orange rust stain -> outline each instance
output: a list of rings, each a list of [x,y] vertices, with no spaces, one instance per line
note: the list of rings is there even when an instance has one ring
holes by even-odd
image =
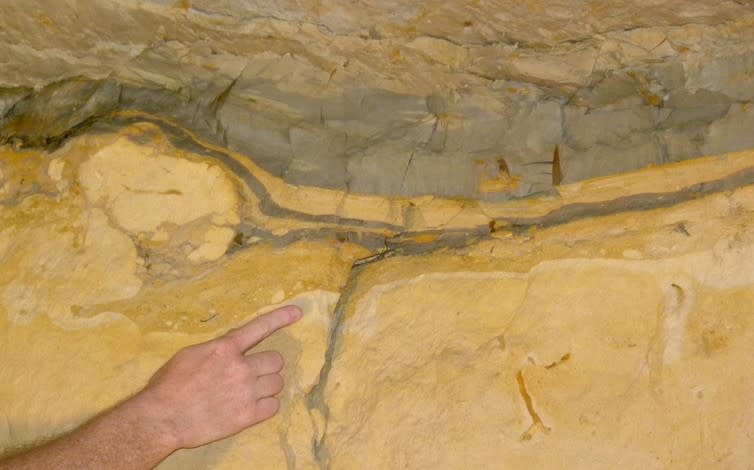
[[[411,238],[414,242],[421,244],[425,244],[435,242],[438,238],[438,236],[434,234],[421,234]]]

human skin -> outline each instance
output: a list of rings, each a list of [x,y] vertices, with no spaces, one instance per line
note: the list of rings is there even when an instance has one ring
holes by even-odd
[[[268,351],[245,355],[248,350],[276,331],[297,321],[303,314],[297,306],[286,306],[261,316],[244,325],[208,342],[190,346],[181,350],[156,372],[142,391],[63,437],[0,463],[0,470],[53,468],[98,469],[151,469],[177,449],[197,447],[229,436],[274,416],[280,407],[279,400],[275,396],[284,388],[281,373],[284,363],[279,352]]]

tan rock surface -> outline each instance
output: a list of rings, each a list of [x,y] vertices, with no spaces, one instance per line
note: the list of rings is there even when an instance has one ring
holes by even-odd
[[[163,468],[748,468],[754,459],[750,375],[754,289],[754,156],[751,137],[752,12],[747,2],[615,2],[609,10],[593,2],[435,2],[424,7],[371,1],[347,6],[330,3],[189,2],[29,3],[0,5],[0,189],[0,455],[69,430],[138,390],[161,364],[183,346],[213,337],[274,306],[293,301],[304,308],[305,319],[259,346],[281,350],[288,363],[282,413],[271,421],[226,440],[171,456]]]
[[[332,1],[80,0],[72,2],[0,1],[0,455],[64,432],[134,393],[178,348],[213,337],[277,305],[292,302],[304,307],[304,319],[259,346],[281,350],[288,363],[282,413],[271,421],[218,443],[170,456],[162,468],[678,468],[749,468],[754,461],[751,362],[754,351],[754,132],[754,5],[751,0],[590,0]]]
[[[749,187],[726,195],[713,196],[667,209],[575,223],[533,234],[528,240],[503,239],[472,247],[462,254],[428,255],[409,260],[393,259],[366,268],[350,296],[324,397],[330,412],[324,444],[332,468],[747,468],[753,454],[749,438],[754,412],[747,404],[754,382],[746,365],[751,361],[754,335],[750,320],[754,303],[754,231],[754,189]]]
[[[578,467],[583,468],[745,468],[754,453],[746,437],[753,417],[746,407],[754,385],[747,368],[754,334],[749,318],[754,300],[754,154],[746,151],[558,186],[556,194],[515,201],[486,202],[440,197],[391,198],[288,183],[235,152],[215,146],[154,117],[148,122],[132,120],[123,128],[103,127],[65,141],[52,152],[0,147],[0,266],[0,454],[68,430],[133,393],[177,349],[217,335],[275,305],[292,301],[304,307],[305,319],[259,346],[281,350],[288,363],[282,413],[274,420],[212,445],[171,455],[163,468],[436,468]]]
[[[0,453],[65,432],[141,388],[154,371],[181,347],[208,339],[282,302],[299,304],[307,314],[296,326],[278,334],[258,347],[282,350],[288,364],[283,413],[266,424],[211,446],[177,453],[162,465],[166,468],[206,467],[243,468],[252,460],[268,468],[280,468],[293,461],[299,468],[315,468],[311,444],[316,435],[305,397],[319,377],[328,342],[332,311],[353,259],[361,249],[328,242],[299,242],[280,249],[265,242],[224,257],[217,264],[186,265],[181,252],[148,258],[150,239],[139,238],[143,231],[171,222],[178,233],[184,224],[204,223],[237,224],[236,192],[225,170],[179,158],[161,157],[126,146],[128,152],[108,161],[101,153],[120,149],[118,140],[89,156],[64,150],[54,159],[4,160],[9,175],[22,171],[13,162],[27,163],[26,174],[37,178],[33,183],[51,190],[19,198],[0,210],[0,339],[0,417]],[[157,194],[174,189],[185,199],[174,210],[163,200],[140,201],[138,213],[113,210],[112,201],[140,194],[137,188],[148,188]],[[201,241],[200,230],[184,236],[187,242]],[[127,190],[122,178],[131,177],[136,190]],[[65,168],[71,168],[62,190],[54,190],[64,178]],[[86,185],[93,179],[100,183],[95,187]],[[179,181],[169,178],[184,171]],[[123,167],[128,160],[140,164]],[[199,171],[187,178],[185,171]],[[230,240],[222,243],[224,253]]]

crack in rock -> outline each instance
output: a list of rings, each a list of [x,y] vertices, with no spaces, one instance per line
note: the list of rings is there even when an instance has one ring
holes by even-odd
[[[523,441],[529,441],[539,432],[549,433],[551,428],[545,425],[539,415],[536,411],[533,404],[533,400],[527,389],[523,374],[523,370],[519,370],[516,377],[519,392],[526,406],[527,411],[531,418],[532,422],[528,429],[521,435],[520,439]]]
[[[324,395],[343,325],[345,310],[356,287],[358,277],[366,265],[384,258],[377,258],[366,262],[354,263],[334,310],[334,315],[330,331],[325,358],[318,381],[314,384],[307,396],[307,404],[315,431],[315,437],[312,441],[314,456],[321,469],[330,469],[330,455],[324,441],[327,428],[327,421],[329,417],[329,410]]]

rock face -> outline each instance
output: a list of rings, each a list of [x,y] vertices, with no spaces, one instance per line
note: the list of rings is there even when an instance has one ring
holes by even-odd
[[[276,418],[221,442],[171,455],[162,468],[629,468],[748,468],[754,459],[751,361],[754,338],[754,139],[751,132],[754,64],[754,6],[749,2],[633,1],[491,2],[314,2],[0,2],[0,407],[0,456],[65,432],[140,389],[156,369],[181,347],[211,338],[279,304],[300,304],[305,318],[258,346],[283,352],[287,365],[281,412]]]
[[[87,1],[74,3],[4,2],[0,7],[0,140],[35,146],[52,144],[117,110],[137,110],[169,117],[214,142],[249,155],[266,170],[288,182],[366,194],[459,196],[500,200],[550,191],[557,171],[566,183],[695,157],[751,148],[754,141],[746,123],[752,120],[750,79],[754,73],[754,7],[746,1],[628,0],[604,5],[595,1],[525,2],[434,1],[420,5],[368,0],[344,5],[334,2]],[[552,165],[557,148],[560,169]]]
[[[7,451],[65,431],[139,389],[156,369],[180,347],[210,338],[277,304],[294,302],[306,311],[304,320],[259,347],[281,349],[288,362],[283,412],[275,419],[232,438],[168,458],[163,467],[262,468],[397,468],[534,467],[629,468],[746,467],[754,452],[746,437],[753,420],[745,404],[754,386],[747,368],[754,332],[749,311],[754,302],[754,152],[729,154],[559,187],[558,196],[496,203],[431,198],[395,199],[292,186],[251,164],[245,156],[215,149],[172,128],[141,121],[113,132],[100,128],[68,141],[55,152],[2,149],[0,320],[2,446]]]

